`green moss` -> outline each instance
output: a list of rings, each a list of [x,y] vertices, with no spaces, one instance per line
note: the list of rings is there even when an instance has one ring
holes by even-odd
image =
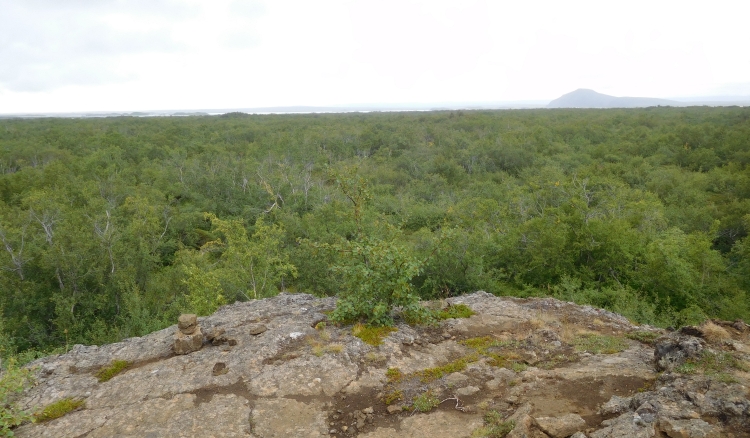
[[[474,431],[471,436],[473,438],[503,438],[515,428],[515,422],[511,421],[503,421],[501,414],[496,411],[490,411],[485,414],[483,419],[484,421],[484,426]]]
[[[438,319],[443,320],[451,318],[468,318],[476,313],[472,309],[464,304],[455,304],[457,305],[452,305],[442,310],[438,311],[436,315]]]
[[[352,334],[356,337],[360,338],[363,342],[373,346],[377,346],[382,344],[382,340],[392,332],[397,331],[397,328],[386,326],[372,326],[361,324],[356,324],[352,330]]]
[[[396,382],[400,381],[405,377],[399,368],[388,368],[386,372],[386,376],[389,382]]]
[[[487,363],[492,366],[501,367],[517,367],[522,364],[513,361],[518,358],[518,355],[513,353],[505,354],[501,354],[491,351],[491,349],[508,348],[516,347],[518,343],[515,340],[501,341],[488,336],[467,339],[460,342],[462,344],[474,350],[479,354],[488,358]]]
[[[64,398],[47,406],[40,412],[34,415],[34,422],[46,422],[63,416],[66,414],[84,406],[85,404],[84,400],[69,398]]]
[[[428,412],[439,405],[440,401],[429,391],[428,391],[415,397],[412,404],[414,409],[421,412]]]
[[[574,339],[573,343],[577,351],[586,351],[595,354],[614,354],[625,350],[629,346],[622,338],[606,335],[588,334],[578,336]]]
[[[459,342],[470,348],[474,349],[478,353],[486,355],[489,349],[494,348],[504,348],[516,346],[516,341],[503,341],[495,339],[489,336],[482,337],[470,338]]]
[[[107,366],[102,368],[97,372],[96,376],[100,382],[105,382],[109,380],[126,369],[131,365],[128,361],[120,360],[114,360],[111,364]]]
[[[393,391],[388,393],[384,396],[383,400],[386,405],[389,405],[395,402],[403,400],[403,392],[400,390],[395,390]]]
[[[415,373],[423,383],[428,383],[441,378],[446,375],[455,372],[462,371],[468,364],[479,360],[479,356],[475,354],[471,354],[441,366],[422,370]]]
[[[653,345],[654,341],[661,335],[659,333],[647,331],[635,331],[624,334],[626,337],[648,345]]]

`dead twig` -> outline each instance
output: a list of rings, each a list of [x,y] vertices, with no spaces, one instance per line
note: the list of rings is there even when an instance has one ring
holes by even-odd
[[[454,396],[445,399],[440,402],[439,404],[441,404],[446,401],[451,400],[455,400],[456,404],[455,409],[460,411],[462,412],[466,412],[466,408],[462,406],[460,406],[461,402],[457,396],[453,395]]]

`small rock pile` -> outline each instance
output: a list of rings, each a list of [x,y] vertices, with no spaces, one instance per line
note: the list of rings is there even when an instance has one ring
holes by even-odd
[[[203,344],[203,334],[197,320],[197,315],[193,314],[182,314],[178,319],[178,331],[175,333],[173,349],[175,354],[182,355],[197,351],[201,349]]]

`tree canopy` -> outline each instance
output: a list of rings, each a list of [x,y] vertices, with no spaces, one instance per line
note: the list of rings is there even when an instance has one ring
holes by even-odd
[[[0,354],[48,350],[76,343],[101,343],[144,334],[172,323],[181,311],[210,312],[223,303],[270,296],[283,290],[350,297],[354,287],[365,288],[394,306],[412,303],[411,298],[439,298],[477,290],[512,296],[548,295],[616,310],[635,320],[662,325],[682,324],[706,317],[750,319],[750,239],[750,109],[693,107],[604,110],[525,110],[347,114],[198,116],[194,117],[0,120]],[[347,301],[363,312],[380,312],[380,301],[366,304]]]

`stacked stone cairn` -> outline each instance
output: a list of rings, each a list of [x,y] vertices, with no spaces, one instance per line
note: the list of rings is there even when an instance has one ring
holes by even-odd
[[[197,320],[197,315],[193,314],[181,314],[178,320],[178,328],[174,338],[174,353],[180,355],[187,354],[201,349],[203,344],[203,334]]]

